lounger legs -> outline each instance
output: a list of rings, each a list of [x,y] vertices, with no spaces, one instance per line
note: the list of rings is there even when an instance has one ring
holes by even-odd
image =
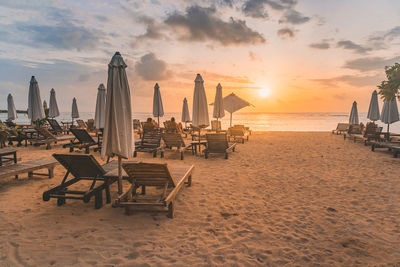
[[[175,202],[171,201],[168,206],[168,214],[167,216],[172,219],[174,218],[174,212],[175,210],[174,203]]]

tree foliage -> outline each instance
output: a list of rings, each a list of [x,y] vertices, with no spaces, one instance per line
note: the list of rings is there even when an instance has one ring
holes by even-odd
[[[396,96],[400,99],[400,64],[396,62],[393,66],[389,66],[385,67],[385,71],[387,79],[388,80],[382,81],[380,85],[378,85],[379,93],[385,101],[389,101],[393,100]]]

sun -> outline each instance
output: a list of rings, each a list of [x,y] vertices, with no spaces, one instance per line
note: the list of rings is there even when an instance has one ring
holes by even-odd
[[[270,89],[265,87],[263,88],[258,89],[258,92],[259,96],[264,98],[268,96],[269,96],[270,92]]]

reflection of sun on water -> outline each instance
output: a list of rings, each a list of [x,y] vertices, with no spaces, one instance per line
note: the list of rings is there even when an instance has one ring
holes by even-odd
[[[258,91],[259,96],[265,98],[263,97],[267,97],[270,93],[270,89],[268,88],[260,88]]]

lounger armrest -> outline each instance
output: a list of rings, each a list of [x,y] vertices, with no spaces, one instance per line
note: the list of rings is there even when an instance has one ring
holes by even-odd
[[[231,144],[227,149],[228,150],[232,150],[236,147],[237,143],[235,142]]]
[[[172,202],[177,194],[178,193],[185,182],[185,180],[187,180],[190,175],[191,177],[194,167],[194,165],[191,165],[189,169],[186,172],[184,176],[174,188],[169,194],[164,201],[164,205],[167,206],[168,206],[170,202]]]

